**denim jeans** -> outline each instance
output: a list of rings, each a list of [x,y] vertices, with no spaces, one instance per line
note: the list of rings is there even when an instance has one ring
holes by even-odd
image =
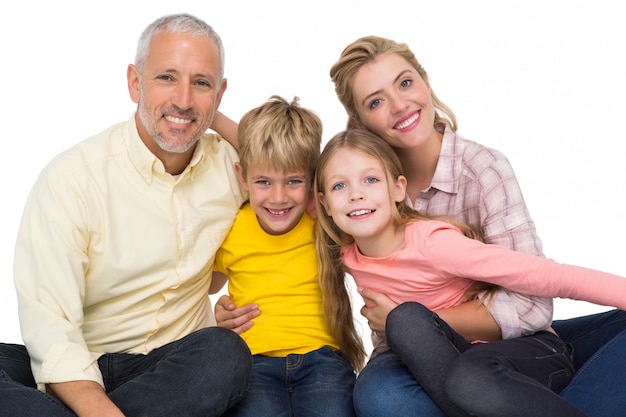
[[[575,377],[565,390],[560,395],[592,417],[605,417],[626,416],[626,387],[624,383],[626,379],[626,312],[619,310],[612,310],[607,312],[572,319],[555,321],[552,326],[562,338],[574,346],[574,363],[577,369]]]
[[[105,388],[111,399],[127,417],[144,416],[156,417],[175,416],[220,416],[244,396],[248,387],[252,365],[251,355],[244,341],[231,330],[215,327],[197,331],[181,339],[154,350],[146,355],[112,353],[101,356],[98,361],[105,383]],[[37,416],[56,417],[75,417],[74,413],[53,398],[38,391],[32,378],[28,356],[23,346],[0,344],[0,417],[33,417]]]
[[[616,417],[626,415],[626,389],[623,382],[626,378],[626,312],[619,310],[612,310],[610,312],[554,322],[553,326],[564,341],[574,346],[574,364],[583,362],[570,384],[561,392],[561,396],[592,417]],[[355,383],[354,398],[356,414],[360,417],[378,417],[396,415],[411,417],[445,417],[444,413],[440,410],[413,377],[406,366],[394,351],[387,351],[373,358],[359,375]]]
[[[386,329],[389,346],[403,361],[412,374],[437,405],[450,417],[467,417],[471,415],[501,417],[525,416],[584,417],[583,413],[557,395],[570,381],[575,372],[570,347],[557,336],[549,332],[539,332],[535,335],[483,344],[470,344],[434,313],[418,303],[411,302],[399,305],[388,316]]]
[[[224,415],[231,417],[288,417],[292,416],[303,417],[325,417],[329,416],[346,417],[354,416],[352,397],[355,374],[345,356],[329,347],[324,347],[305,354],[291,354],[285,357],[271,357],[255,354],[250,388],[243,400]]]

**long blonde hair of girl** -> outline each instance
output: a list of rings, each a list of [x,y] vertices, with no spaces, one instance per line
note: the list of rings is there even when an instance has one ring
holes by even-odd
[[[363,346],[354,326],[350,300],[346,286],[346,269],[341,260],[341,248],[354,242],[352,236],[345,233],[337,226],[321,204],[319,195],[325,193],[326,189],[325,179],[327,166],[330,160],[339,149],[346,148],[371,156],[380,162],[387,175],[388,183],[393,184],[402,173],[402,167],[395,152],[384,140],[368,130],[360,129],[350,129],[337,134],[327,143],[319,159],[315,180],[315,200],[317,220],[316,244],[319,261],[319,277],[322,294],[323,310],[328,329],[355,364],[363,360]],[[443,220],[455,225],[466,237],[484,241],[480,233],[470,226],[449,217],[423,215],[409,207],[406,201],[396,202],[392,211],[393,221],[399,225],[414,221]],[[497,287],[478,281],[467,294],[469,300],[484,291],[492,292]],[[394,201],[391,188],[389,190],[389,200]]]

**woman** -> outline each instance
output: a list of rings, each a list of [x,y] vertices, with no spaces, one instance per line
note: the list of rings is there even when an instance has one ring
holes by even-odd
[[[402,164],[407,181],[407,203],[424,214],[453,216],[479,229],[488,243],[495,243],[517,250],[543,256],[541,245],[510,164],[502,154],[456,135],[456,120],[454,114],[432,91],[427,74],[407,45],[370,35],[347,46],[330,72],[338,96],[349,116],[349,126],[367,128],[380,136],[394,148]],[[594,359],[585,365],[561,395],[592,416],[614,416],[624,411],[624,390],[614,392],[626,375],[626,314],[619,309],[599,315],[553,323],[553,327],[564,340],[574,345],[575,362],[579,367],[595,354]],[[361,416],[394,415],[443,415],[425,394],[392,350],[373,356],[356,381],[354,397],[357,414]],[[486,309],[477,301],[438,312],[440,317],[465,338],[491,340],[501,336],[508,338],[519,336],[514,329],[522,329],[522,335],[542,326],[542,320],[549,320],[550,300],[525,296],[501,290],[490,300],[492,317],[485,313]],[[373,302],[361,310],[375,332],[384,332],[386,316],[396,305],[384,296],[364,289],[362,295]],[[624,362],[615,364],[615,357]]]

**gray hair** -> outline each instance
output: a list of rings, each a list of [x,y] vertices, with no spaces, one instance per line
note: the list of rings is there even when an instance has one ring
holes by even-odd
[[[153,37],[157,34],[162,32],[179,33],[188,33],[195,37],[206,37],[212,39],[218,48],[220,57],[220,82],[223,78],[224,74],[224,49],[221,39],[211,26],[202,20],[189,14],[174,14],[161,17],[153,22],[144,30],[139,39],[136,52],[135,65],[139,73],[142,73],[143,66],[147,58],[150,44]]]

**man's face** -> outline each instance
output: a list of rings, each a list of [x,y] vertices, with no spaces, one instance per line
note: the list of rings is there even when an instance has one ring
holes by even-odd
[[[129,88],[133,101],[137,103],[139,120],[138,127],[139,135],[148,148],[161,159],[169,154],[192,153],[194,146],[202,135],[210,126],[226,86],[226,80],[220,80],[220,57],[218,48],[212,39],[204,38],[195,38],[188,34],[162,32],[154,36],[151,41],[147,58],[140,75],[134,65],[129,66],[128,77]]]

